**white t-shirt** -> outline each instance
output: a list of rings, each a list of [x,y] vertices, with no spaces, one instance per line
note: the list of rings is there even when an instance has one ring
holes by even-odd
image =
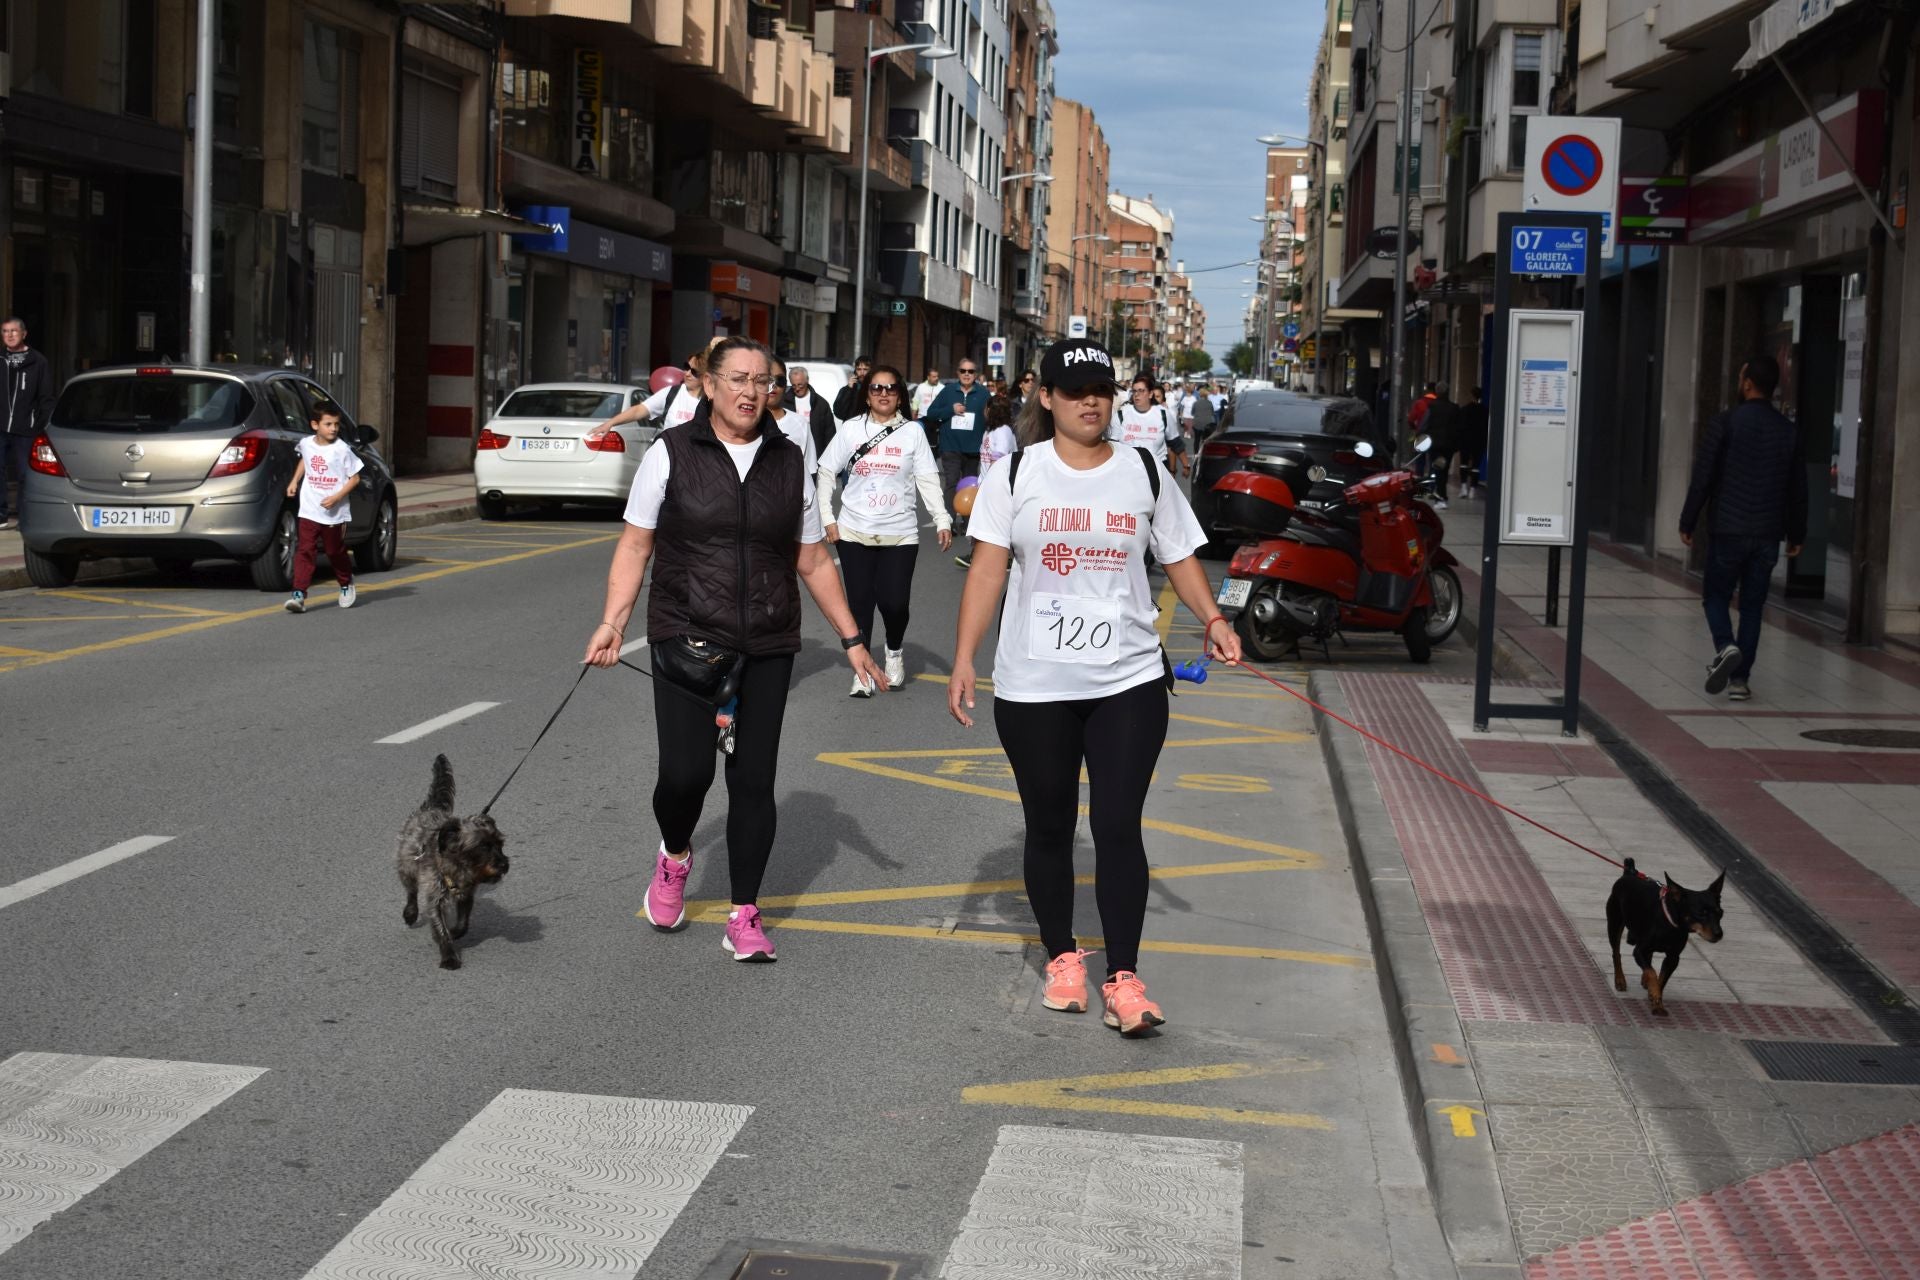
[[[342,501],[329,511],[321,505],[322,501],[336,492],[363,469],[362,462],[342,438],[323,446],[316,437],[309,436],[298,441],[297,450],[304,471],[299,493],[299,518],[321,524],[334,525],[347,524],[350,519],[350,501]]]
[[[1178,392],[1168,399],[1169,406],[1174,408],[1176,417],[1184,421],[1192,417],[1195,396],[1190,392]]]
[[[900,419],[898,428],[863,456],[845,482],[837,518],[831,509],[832,486],[858,449],[885,428],[864,415],[842,422],[819,463],[819,482],[825,521],[838,523],[844,531],[859,535],[917,540],[919,524],[915,506],[916,489],[921,491],[940,528],[950,527],[939,484],[939,471],[923,428],[913,419]]]
[[[983,473],[1001,458],[1008,456],[1017,450],[1017,438],[1013,428],[1008,425],[1002,425],[989,431],[982,441],[980,466]]]
[[[645,529],[657,529],[661,510],[665,500],[671,465],[665,441],[657,439],[648,449],[634,478],[624,516],[626,522]],[[802,513],[796,537],[799,542],[817,543],[824,540],[824,530],[814,499],[811,477],[814,469],[814,453],[809,439],[803,444]],[[743,483],[761,446],[761,439],[757,437],[741,445],[719,441],[728,452]],[[785,422],[794,422],[793,415],[788,415]]]
[[[680,383],[677,387],[670,386],[654,393],[645,402],[651,421],[659,422],[661,429],[682,425],[693,417],[701,402],[701,398],[691,387]],[[667,402],[670,396],[673,400],[669,409]]]
[[[1180,434],[1179,418],[1172,410],[1160,405],[1152,405],[1144,412],[1135,409],[1130,402],[1117,410],[1108,436],[1112,441],[1132,447],[1148,448],[1163,465],[1168,459],[1167,440]]]
[[[912,395],[911,402],[913,416],[921,419],[943,388],[943,384],[938,381],[928,383],[924,381],[915,385]]]
[[[1177,484],[1162,481],[1157,506],[1143,461],[1133,450],[1115,446],[1107,462],[1084,472],[1059,461],[1054,442],[1045,440],[1023,449],[1018,499],[1010,491],[1011,460],[997,462],[982,481],[968,530],[977,541],[1010,548],[1012,564],[993,668],[995,696],[1019,703],[1102,698],[1163,677],[1154,601],[1144,561],[1148,550],[1165,565],[1192,556],[1208,540]]]

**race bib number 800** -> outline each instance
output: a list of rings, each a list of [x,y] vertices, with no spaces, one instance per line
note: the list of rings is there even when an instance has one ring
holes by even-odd
[[[1029,608],[1029,658],[1040,661],[1109,664],[1117,660],[1122,603],[1117,600],[1059,595],[1037,594],[1031,597]]]

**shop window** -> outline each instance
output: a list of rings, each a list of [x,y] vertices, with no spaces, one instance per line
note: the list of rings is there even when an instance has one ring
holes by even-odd
[[[405,69],[402,86],[401,117],[400,183],[402,190],[449,201],[457,198],[460,94],[457,84],[428,70],[410,66]]]
[[[709,217],[763,236],[772,232],[774,160],[770,154],[763,152],[734,152],[716,151],[711,154],[709,186]]]
[[[515,48],[505,52],[502,63],[500,94],[505,145],[510,149],[531,157],[557,162],[564,161],[562,123],[554,106],[554,73],[543,61],[544,49]]]
[[[358,176],[359,49],[357,39],[349,33],[309,20],[306,25],[303,53],[303,165],[308,169],[347,178]]]

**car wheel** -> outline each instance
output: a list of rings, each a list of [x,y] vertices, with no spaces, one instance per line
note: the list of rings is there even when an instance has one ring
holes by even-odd
[[[156,557],[153,561],[155,568],[162,577],[171,580],[183,579],[189,576],[194,563],[192,557]]]
[[[1458,625],[1463,605],[1461,586],[1457,574],[1449,567],[1443,566],[1429,571],[1429,582],[1434,601],[1425,632],[1431,645],[1437,645],[1449,637]]]
[[[34,586],[45,589],[61,589],[71,586],[76,579],[80,560],[79,556],[43,554],[27,547],[24,551],[25,562],[30,580]]]
[[[1432,645],[1427,629],[1432,611],[1428,606],[1418,606],[1411,612],[1402,628],[1402,635],[1407,647],[1411,661],[1417,664],[1425,664],[1431,661]]]
[[[480,518],[487,521],[502,521],[508,518],[508,507],[505,499],[492,497],[482,494],[477,497],[477,507]]]
[[[296,515],[292,509],[285,509],[280,513],[271,539],[267,546],[248,563],[256,589],[269,592],[287,591],[291,589],[295,554],[297,546],[298,530]]]
[[[371,572],[387,572],[393,568],[397,560],[397,501],[391,493],[382,499],[376,517],[374,531],[366,547],[367,570]]]

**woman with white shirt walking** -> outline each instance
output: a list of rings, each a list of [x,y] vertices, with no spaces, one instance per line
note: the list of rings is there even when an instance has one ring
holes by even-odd
[[[1154,403],[1153,396],[1156,389],[1151,378],[1143,373],[1133,379],[1129,403],[1116,407],[1109,438],[1123,445],[1148,449],[1158,463],[1169,469],[1169,442],[1181,434],[1179,419],[1164,403]]]
[[[970,529],[977,543],[961,606],[948,709],[961,724],[971,727],[976,685],[975,657],[1005,587],[993,668],[995,724],[1019,788],[1026,825],[1025,884],[1048,954],[1042,1003],[1049,1009],[1081,1013],[1091,1005],[1084,955],[1073,933],[1073,849],[1082,765],[1090,782],[1090,825],[1095,847],[1096,897],[1105,937],[1107,979],[1102,986],[1105,1023],[1126,1035],[1139,1035],[1166,1020],[1136,972],[1149,886],[1142,822],[1146,793],[1166,735],[1171,669],[1160,647],[1145,557],[1153,552],[1186,607],[1203,622],[1210,652],[1223,662],[1239,660],[1240,642],[1218,609],[1195,552],[1208,540],[1184,497],[1151,457],[1107,439],[1116,391],[1113,361],[1103,346],[1070,339],[1050,347],[1041,367],[1039,395],[1022,410],[1019,452],[993,466],[981,484]]]
[[[817,467],[818,505],[826,521],[826,539],[837,543],[849,606],[862,641],[870,641],[874,609],[878,607],[885,630],[884,668],[889,688],[900,689],[905,681],[904,648],[913,575],[917,564],[919,520],[914,504],[916,490],[934,521],[942,551],[952,545],[951,522],[945,507],[938,470],[923,428],[900,411],[907,384],[897,368],[883,364],[872,367],[866,385],[866,413],[842,422]],[[856,672],[850,697],[871,697],[874,685]],[[841,509],[835,514],[832,495],[845,472]]]

